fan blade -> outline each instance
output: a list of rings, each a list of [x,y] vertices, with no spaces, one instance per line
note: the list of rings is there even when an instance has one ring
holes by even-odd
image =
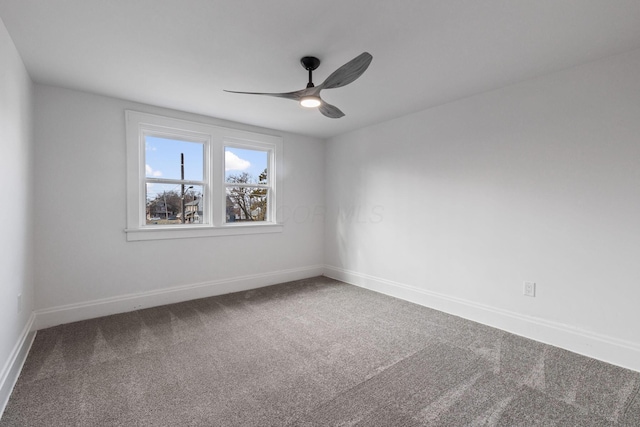
[[[345,114],[338,108],[334,106],[323,101],[319,108],[319,111],[325,116],[331,118],[335,118],[335,119],[343,117]]]
[[[285,93],[265,93],[249,92],[245,92],[225,90],[223,91],[230,93],[246,94],[257,95],[262,95],[290,99],[294,100],[299,101],[305,93],[307,91],[303,89],[303,90]]]
[[[372,60],[372,55],[367,52],[364,52],[339,68],[335,71],[318,87],[324,89],[338,88],[346,85],[354,81],[358,78],[365,72]]]

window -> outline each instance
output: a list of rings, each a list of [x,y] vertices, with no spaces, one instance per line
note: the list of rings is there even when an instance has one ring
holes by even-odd
[[[159,225],[208,223],[207,209],[204,200],[208,187],[205,178],[205,172],[209,162],[205,154],[205,147],[209,146],[208,140],[199,141],[194,138],[187,140],[176,139],[178,135],[166,135],[148,131],[143,133],[145,152],[144,164],[145,168],[145,225]]]
[[[131,111],[126,111],[127,145],[127,241],[275,232],[283,230],[277,219],[281,199],[278,194],[281,190],[280,177],[282,150],[282,138]]]

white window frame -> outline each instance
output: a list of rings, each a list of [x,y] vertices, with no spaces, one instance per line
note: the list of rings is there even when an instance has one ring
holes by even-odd
[[[277,216],[282,210],[282,176],[283,142],[281,137],[233,129],[134,111],[125,110],[127,157],[127,226],[125,233],[128,241],[221,236],[281,232],[283,228]],[[145,162],[145,135],[159,136],[204,143],[204,173],[203,178],[204,212],[203,224],[154,225],[146,223],[146,182],[154,181],[146,177]],[[268,151],[268,209],[266,221],[226,223],[225,147],[233,147]]]

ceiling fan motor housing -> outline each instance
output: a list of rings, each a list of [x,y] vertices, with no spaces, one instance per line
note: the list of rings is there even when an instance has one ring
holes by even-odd
[[[300,61],[303,67],[307,70],[313,71],[313,70],[317,69],[320,64],[320,60],[318,58],[310,56],[306,56],[300,59]]]

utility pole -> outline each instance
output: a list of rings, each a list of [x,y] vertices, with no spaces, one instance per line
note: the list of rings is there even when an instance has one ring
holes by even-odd
[[[166,191],[163,191],[163,196],[165,211],[165,218],[168,222],[168,211],[166,199]]]
[[[181,185],[181,223],[184,224],[185,222],[185,208],[184,199],[185,195],[184,174],[184,153],[181,153],[181,180],[183,181]]]

